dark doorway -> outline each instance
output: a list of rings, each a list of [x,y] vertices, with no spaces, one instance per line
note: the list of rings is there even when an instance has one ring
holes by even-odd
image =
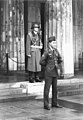
[[[45,45],[44,46],[45,36],[45,2],[41,3],[40,13],[41,11],[40,15],[41,13],[41,24],[42,36],[43,49],[41,51],[41,56],[43,54]],[[41,67],[41,74],[40,75],[41,79],[44,79],[44,69],[45,68]]]
[[[44,41],[45,36],[44,32],[45,33],[44,31],[45,27],[44,29],[45,23],[45,13],[44,15],[45,11],[45,3],[41,3],[41,12],[40,10],[41,14],[41,24],[42,36],[43,50],[42,48],[41,54],[43,54],[44,50]]]
[[[37,9],[35,6],[37,5],[34,5],[37,3],[38,6],[38,2],[39,4],[38,8],[39,6],[40,8],[39,7],[40,11],[40,21],[41,25],[42,37],[43,49],[41,51],[41,56],[43,54],[44,50],[44,45],[45,31],[44,33],[45,26],[44,28],[45,20],[45,13],[44,15],[45,11],[45,2],[42,2],[36,1],[36,3],[34,4],[34,1],[32,1],[30,2],[31,1],[27,2],[29,1],[24,0],[24,28],[25,42],[25,70],[27,73],[27,62],[26,49],[26,43],[27,35],[30,29],[30,24],[32,21],[31,22],[32,19],[38,22],[37,19],[36,15],[37,17],[37,13],[35,13],[35,17],[34,19],[34,14],[31,18],[30,14],[31,16],[31,12],[33,14],[33,11],[30,11],[30,5],[32,7],[33,5],[33,9],[34,7],[37,11]]]
[[[25,39],[24,37],[25,41],[25,71],[27,71],[27,62],[26,49],[26,41],[28,30],[28,1],[26,0],[24,0],[24,33]]]

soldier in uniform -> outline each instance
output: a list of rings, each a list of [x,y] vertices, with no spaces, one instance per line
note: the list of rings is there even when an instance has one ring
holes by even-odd
[[[57,49],[56,48],[56,41],[54,36],[50,37],[49,36],[48,42],[49,42],[48,46],[48,50],[44,52],[44,53],[41,58],[40,63],[40,65],[45,66],[45,79],[44,94],[44,109],[50,110],[49,103],[49,92],[51,84],[52,86],[52,107],[60,108],[62,107],[58,104],[57,99],[57,85],[58,71],[58,66],[62,63],[62,59]]]
[[[35,22],[36,23],[32,23],[31,32],[27,35],[26,48],[26,54],[28,58],[27,63],[27,69],[29,72],[29,82],[33,83],[33,82],[37,81],[35,82],[41,82],[40,78],[39,77],[39,73],[41,70],[41,65],[39,63],[41,57],[41,53],[42,45],[40,31],[40,25],[39,24]]]

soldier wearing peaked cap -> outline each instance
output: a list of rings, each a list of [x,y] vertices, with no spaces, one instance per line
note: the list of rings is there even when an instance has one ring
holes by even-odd
[[[50,87],[52,84],[52,107],[60,108],[62,107],[58,104],[57,97],[57,85],[58,71],[57,72],[58,66],[62,63],[62,59],[57,49],[56,48],[56,41],[55,36],[51,36],[53,37],[49,37],[48,42],[48,50],[44,52],[44,53],[41,58],[40,63],[40,65],[45,66],[45,78],[44,93],[44,109],[50,110],[49,103],[49,93]]]
[[[27,69],[29,72],[29,82],[33,83],[33,82],[37,81],[35,82],[41,82],[40,78],[39,77],[39,73],[41,70],[41,65],[39,63],[41,56],[41,50],[43,46],[42,44],[40,31],[40,27],[39,23],[33,22],[35,23],[32,23],[31,29],[31,33],[30,31],[27,36],[26,47],[26,54],[28,58],[27,65]]]
[[[55,36],[50,37],[48,38],[48,42],[56,41],[56,40]]]

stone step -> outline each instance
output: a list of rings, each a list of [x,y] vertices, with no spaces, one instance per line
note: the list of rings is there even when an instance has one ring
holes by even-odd
[[[32,97],[36,96],[36,97],[38,96],[42,98],[43,98],[43,92],[44,86],[44,82],[36,83],[22,82],[18,82],[16,83],[0,84],[0,99],[9,99],[7,98],[12,99],[16,98],[14,99],[16,99],[17,96],[17,98],[22,97],[20,98],[24,97],[27,98],[25,97],[34,96]],[[61,97],[66,96],[70,96],[74,95],[83,94],[83,83],[82,83],[76,82],[78,83],[72,83],[64,84],[58,83],[58,96]],[[50,90],[50,97],[51,95],[52,87]]]
[[[58,88],[58,92],[59,91],[71,90],[83,88],[80,86],[83,86],[83,85],[81,85],[78,83],[74,84],[76,83],[68,85],[58,85],[57,90]]]
[[[10,88],[12,89],[8,88],[10,89],[1,89],[0,92],[0,97],[3,96],[11,95],[20,94],[24,94],[22,92],[22,88]]]
[[[20,82],[19,83],[15,83],[5,84],[7,85],[3,84],[1,85],[0,83],[0,97],[10,95],[11,96],[15,95],[13,96],[18,95],[22,94],[21,95],[27,94],[36,95],[38,95],[43,93],[43,91],[44,83],[33,83],[35,84],[30,83],[26,82],[28,83],[24,82],[21,83],[22,82]]]
[[[18,94],[16,95],[20,94],[24,94],[26,93],[29,94],[33,94],[31,95],[35,94],[33,95],[38,95],[43,93],[43,86],[28,86],[28,89],[24,88],[11,88],[7,89],[9,88],[3,89],[1,89],[0,92],[0,96],[9,95],[13,95]],[[65,90],[64,88],[63,90],[59,89],[58,91],[59,97],[66,96],[70,96],[79,94],[83,94],[83,88],[80,89],[78,88],[69,89],[71,88]],[[51,94],[51,90],[50,88],[50,92]]]
[[[75,83],[68,85],[64,85],[60,86],[62,85],[58,86],[58,93],[59,97],[66,96],[79,95],[83,94],[83,83],[81,82],[82,83],[78,82],[80,83]]]
[[[79,95],[83,95],[83,88],[81,89],[76,89],[63,91],[59,91],[58,94],[59,97],[68,96]]]
[[[25,93],[30,94],[34,95],[32,94],[38,95],[43,93],[44,85],[43,81],[42,83],[30,83],[22,82],[24,83],[18,82],[20,83],[13,83],[4,85],[6,84],[4,84],[0,85],[0,96],[9,95],[13,95],[18,94],[16,95],[20,94],[24,94]],[[77,94],[82,94],[83,92],[82,85],[78,84],[73,84],[69,85],[63,85],[65,86],[58,85],[58,90],[59,96],[67,96]],[[51,93],[51,88],[50,91]]]
[[[80,83],[79,86],[79,88],[83,88],[83,83]]]

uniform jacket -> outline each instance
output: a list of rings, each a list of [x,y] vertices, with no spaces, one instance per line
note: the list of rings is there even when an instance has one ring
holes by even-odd
[[[41,71],[41,67],[39,63],[41,56],[41,50],[37,48],[31,48],[31,45],[37,46],[35,45],[40,46],[42,44],[40,38],[39,40],[39,36],[37,35],[35,36],[31,33],[30,32],[27,36],[26,45],[26,54],[28,58],[27,65],[27,69],[28,71],[37,72]],[[28,55],[31,55],[31,57],[28,57]]]
[[[62,61],[62,59],[58,51],[57,50],[56,48],[54,51],[49,51],[49,50],[44,52],[44,55],[43,53],[42,57],[40,61],[40,65],[45,66],[45,75],[55,77],[59,76],[58,75],[58,70],[57,72],[58,66]]]

